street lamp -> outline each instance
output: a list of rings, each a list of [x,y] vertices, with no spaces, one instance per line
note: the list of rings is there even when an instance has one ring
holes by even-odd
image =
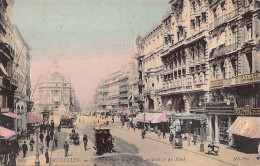
[[[145,128],[145,118],[146,116],[144,111],[143,115],[144,119],[144,130]]]
[[[38,138],[39,128],[38,130],[39,124],[37,123],[35,127],[36,127],[36,155],[35,166],[40,166],[39,154],[38,147],[38,141],[39,143]]]
[[[201,133],[200,131],[201,139],[200,148],[200,152],[204,152],[204,148],[203,137],[203,127],[204,121],[202,120],[200,120],[201,128]]]

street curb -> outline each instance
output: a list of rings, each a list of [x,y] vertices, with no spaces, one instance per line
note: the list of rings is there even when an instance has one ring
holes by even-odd
[[[193,153],[196,154],[209,158],[213,159],[220,162],[234,166],[236,166],[236,165],[229,163],[225,161],[223,161],[219,159],[214,158],[204,154],[194,152],[194,151],[189,150],[185,148],[182,149]],[[145,138],[159,142],[167,145],[170,145],[170,143],[166,143],[159,140],[153,139],[155,138],[146,137]],[[129,131],[125,129],[123,129],[125,128],[115,127],[122,130]],[[134,132],[134,134],[142,136],[140,135],[142,134],[139,134],[136,132]]]

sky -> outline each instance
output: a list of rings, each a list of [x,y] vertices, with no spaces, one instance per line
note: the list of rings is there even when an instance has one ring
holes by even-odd
[[[93,98],[97,86],[101,79],[119,70],[125,65],[131,61],[134,53],[134,40],[137,35],[144,35],[159,23],[161,19],[169,10],[169,6],[165,0],[17,0],[13,10],[13,23],[18,26],[24,39],[31,49],[31,78],[32,86],[35,86],[37,80],[47,72],[54,60],[58,60],[64,74],[69,77],[76,91],[76,94],[81,101],[88,102]]]

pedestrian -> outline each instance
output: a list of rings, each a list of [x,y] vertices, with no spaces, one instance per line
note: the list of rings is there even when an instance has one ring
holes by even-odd
[[[58,132],[62,131],[61,130],[61,125],[59,125],[58,128]]]
[[[47,131],[49,134],[50,130],[50,125],[48,123],[47,127]]]
[[[172,132],[170,132],[169,139],[170,142],[173,147],[173,138],[174,136]]]
[[[55,135],[54,139],[55,145],[55,147],[57,147],[58,137],[59,136]]]
[[[163,133],[163,138],[166,138],[166,134],[164,130]]]
[[[14,143],[14,151],[16,154],[17,156],[19,153],[20,147],[17,139]]]
[[[160,138],[161,133],[161,129],[160,131],[159,129],[157,133],[159,138]]]
[[[98,122],[99,124],[99,120],[98,118]]]
[[[42,133],[43,129],[43,125],[41,123],[40,125],[40,133]]]
[[[86,152],[87,148],[88,139],[86,134],[84,134],[83,140],[84,144],[84,148]]]
[[[134,124],[133,127],[134,133],[135,131],[136,126]]]
[[[50,134],[50,139],[53,140],[54,133],[51,129]]]
[[[258,143],[258,155],[257,159],[260,160],[260,140]]]
[[[27,138],[29,141],[30,137],[30,132],[31,131],[27,130]]]
[[[48,132],[47,135],[45,139],[47,147],[49,148],[50,136]]]
[[[66,140],[65,143],[63,147],[64,147],[65,153],[65,157],[69,156],[68,155],[69,145]]]
[[[26,143],[26,141],[24,141],[24,144],[22,146],[23,154],[23,158],[27,157],[26,156],[26,153],[28,149],[28,147]]]
[[[45,153],[46,163],[49,163],[49,155],[48,150],[47,148]]]
[[[44,123],[43,126],[44,133],[46,133],[47,127]]]
[[[43,143],[43,139],[44,137],[43,133],[40,133],[39,137],[41,142]]]
[[[9,164],[7,165],[14,166],[16,165],[16,158],[17,156],[15,152],[11,151],[11,153],[9,155]]]
[[[32,150],[33,152],[33,146],[35,142],[32,137],[29,143],[31,152]]]
[[[114,115],[112,118],[112,123],[114,123]]]
[[[194,133],[193,136],[193,142],[195,146],[196,144],[197,136],[195,131]]]
[[[43,154],[43,152],[44,146],[42,142],[39,142],[38,145],[39,148],[42,154]]]
[[[54,122],[55,121],[51,120],[51,130],[54,130]]]

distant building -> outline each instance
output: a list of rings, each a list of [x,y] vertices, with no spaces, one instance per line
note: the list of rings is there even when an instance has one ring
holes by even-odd
[[[75,90],[72,88],[70,80],[65,77],[62,73],[57,61],[55,61],[52,65],[49,70],[39,81],[35,88],[35,89],[34,93],[32,90],[32,97],[31,97],[34,102],[34,106],[32,110],[34,112],[38,114],[41,114],[41,112],[48,112],[52,113],[56,111],[58,111],[59,106],[63,103],[66,108],[66,109],[70,109],[72,111],[77,111],[79,107],[79,103],[76,98],[75,94]]]

